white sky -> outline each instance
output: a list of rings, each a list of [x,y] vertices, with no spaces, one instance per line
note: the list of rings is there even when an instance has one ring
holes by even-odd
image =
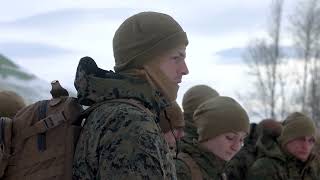
[[[95,59],[98,65],[105,69],[113,69],[114,63],[112,49],[112,38],[116,29],[126,17],[141,11],[157,11],[169,14],[177,20],[188,34],[189,42],[187,49],[187,62],[190,74],[184,78],[179,93],[178,100],[180,104],[184,92],[193,85],[200,84],[208,84],[221,94],[236,98],[237,92],[244,92],[248,86],[248,78],[246,72],[246,67],[237,60],[227,59],[214,54],[219,51],[237,47],[245,47],[251,38],[264,36],[267,25],[267,19],[271,0],[225,0],[221,1],[207,0],[163,0],[159,1],[141,0],[122,1],[118,0],[32,0],[25,1],[15,0],[6,1],[1,0],[0,13],[0,52],[7,56],[23,68],[35,74],[40,78],[49,81],[59,79],[63,85],[72,88],[77,64],[80,58],[84,56],[90,56]],[[284,11],[284,19],[289,16],[293,6],[299,0],[286,0]],[[290,38],[282,43],[290,45]],[[225,65],[224,61],[230,62]]]

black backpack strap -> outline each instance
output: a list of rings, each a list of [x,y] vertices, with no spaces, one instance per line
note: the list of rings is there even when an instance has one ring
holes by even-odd
[[[5,134],[4,130],[5,126],[4,118],[2,117],[0,117],[0,145],[5,144]]]
[[[38,119],[39,121],[45,118],[47,113],[48,105],[49,101],[47,100],[45,100],[40,102],[40,105],[38,109],[38,117],[39,117]],[[43,133],[38,134],[37,141],[37,147],[40,152],[41,150],[41,152],[46,150],[46,136],[45,132]]]

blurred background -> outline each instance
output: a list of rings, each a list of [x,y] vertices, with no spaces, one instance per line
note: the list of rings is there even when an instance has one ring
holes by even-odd
[[[2,2],[0,9],[0,89],[13,90],[24,97],[29,104],[41,99],[50,97],[50,84],[51,80],[57,80],[76,97],[76,92],[73,84],[76,68],[80,58],[84,56],[89,56],[96,60],[99,67],[109,70],[113,70],[114,62],[112,47],[112,38],[117,27],[129,16],[142,11],[156,11],[169,14],[177,20],[187,33],[189,40],[186,62],[189,68],[190,74],[184,77],[179,90],[178,101],[179,105],[185,91],[194,85],[205,84],[217,90],[221,95],[230,96],[238,100],[246,109],[249,113],[252,121],[259,121],[264,118],[272,117],[281,120],[289,113],[293,111],[302,111],[313,117],[316,121],[320,121],[320,80],[319,76],[320,32],[320,0],[245,0],[241,1],[235,0],[214,1],[210,0],[171,1],[167,0],[156,1],[138,0],[117,1],[113,0],[62,0],[48,1],[34,0],[24,1],[12,0]]]

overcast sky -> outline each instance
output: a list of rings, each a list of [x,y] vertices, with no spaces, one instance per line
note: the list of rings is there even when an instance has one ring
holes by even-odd
[[[242,48],[246,46],[250,39],[265,36],[268,16],[271,0],[225,0],[221,1],[213,0],[163,0],[159,1],[143,0],[128,1],[112,0],[54,0],[50,1],[40,0],[31,0],[25,1],[11,0],[1,2],[0,11],[0,52],[8,57],[28,71],[49,82],[56,79],[69,88],[73,88],[73,82],[78,60],[84,56],[90,56],[96,60],[99,67],[106,69],[113,69],[114,63],[112,48],[112,38],[117,27],[128,17],[141,11],[156,11],[169,14],[177,20],[188,34],[189,41],[186,60],[189,68],[190,74],[183,79],[178,98],[180,104],[183,93],[190,87],[197,84],[208,84],[222,94],[236,98],[237,92],[244,92],[248,86],[248,80],[246,66],[241,63],[241,57],[219,56],[217,52],[234,48]],[[293,6],[298,0],[285,1],[284,18],[288,17],[292,11]],[[283,45],[289,45],[292,40],[284,38]]]

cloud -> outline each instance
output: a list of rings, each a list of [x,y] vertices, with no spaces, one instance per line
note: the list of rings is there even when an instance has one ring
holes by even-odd
[[[79,9],[61,9],[33,15],[9,21],[0,22],[0,27],[15,28],[21,27],[26,28],[49,28],[47,29],[54,28],[58,28],[63,26],[66,27],[74,25],[81,23],[96,21],[108,21],[116,19],[120,19],[126,17],[130,15],[134,12],[134,9],[126,8],[118,9],[112,8],[104,8],[88,9],[83,8]]]
[[[238,48],[232,48],[224,49],[215,53],[214,56],[218,56],[217,60],[216,62],[220,64],[220,63],[225,64],[239,64],[243,63],[243,57],[246,52],[246,48],[244,47],[240,47]],[[297,48],[293,46],[283,46],[279,48],[281,48],[281,52],[283,53],[284,57],[289,59],[292,60],[296,60],[302,57],[297,54]]]
[[[39,43],[31,42],[2,42],[4,43],[0,43],[0,52],[12,58],[36,58],[52,56],[58,56],[63,54],[67,54],[74,53],[74,50],[71,50],[56,46],[48,44]]]

